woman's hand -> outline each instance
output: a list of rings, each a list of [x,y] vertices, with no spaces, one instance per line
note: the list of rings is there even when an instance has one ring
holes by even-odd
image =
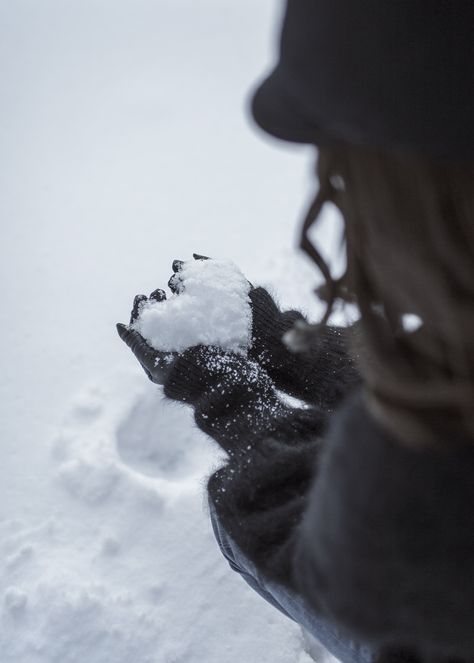
[[[249,281],[249,302],[251,311],[252,323],[251,343],[249,348],[249,357],[265,366],[272,360],[271,351],[274,345],[280,341],[284,332],[291,328],[295,320],[304,318],[298,312],[290,312],[283,315],[267,290],[261,287],[255,288]],[[168,286],[174,294],[179,294],[185,290],[186,284],[181,272],[184,263],[180,260],[174,260],[172,264],[173,274],[168,282]],[[208,257],[194,253],[193,256],[195,260],[212,260]]]
[[[130,327],[136,320],[144,303],[150,300],[158,302],[162,301],[166,299],[166,293],[161,289],[157,289],[150,294],[149,299],[144,295],[137,295],[134,300],[130,318],[129,326],[119,322],[116,327],[120,337],[129,347],[141,365],[150,380],[155,383],[162,385],[166,380],[178,353],[174,352],[161,352],[156,350],[149,345],[139,332]]]
[[[250,358],[266,367],[275,362],[275,346],[282,351],[281,338],[286,330],[291,327],[295,318],[287,319],[288,314],[282,315],[269,293],[261,287],[254,288],[249,281],[249,300],[252,322],[250,344],[248,349]],[[129,325],[117,324],[118,332],[123,341],[128,345],[142,366],[150,380],[158,384],[163,384],[178,353],[174,352],[161,352],[152,348],[142,335],[132,326],[139,316],[142,308],[148,301],[160,302],[166,299],[166,293],[161,289],[156,289],[148,298],[144,295],[136,295],[134,302]],[[174,295],[178,295],[186,290],[186,280],[182,271],[184,262],[180,260],[173,260],[172,265],[173,274],[168,282],[168,286]],[[211,260],[207,256],[193,254],[194,260]],[[296,314],[296,318],[301,318],[300,314]]]
[[[122,323],[116,325],[119,336],[128,346],[136,357],[150,380],[156,384],[162,385],[164,384],[179,353],[175,352],[162,352],[151,347],[139,332],[132,328],[133,323],[137,320],[144,305],[147,301],[161,302],[166,300],[166,292],[158,287],[147,297],[141,294],[135,296],[128,326]],[[169,288],[175,295],[183,291],[184,285],[179,275],[184,261],[173,260],[172,265],[173,274],[168,283]],[[209,258],[193,253],[194,260],[206,260]]]

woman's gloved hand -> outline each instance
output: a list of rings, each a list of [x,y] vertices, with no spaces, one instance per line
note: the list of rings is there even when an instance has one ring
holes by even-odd
[[[139,316],[142,308],[147,301],[161,302],[166,300],[166,292],[158,287],[147,297],[141,293],[135,296],[128,326],[122,323],[116,325],[119,336],[129,347],[141,365],[150,380],[156,384],[162,385],[164,384],[179,353],[175,352],[161,352],[151,347],[139,332],[131,327]],[[168,283],[169,288],[175,295],[183,291],[184,286],[179,276],[183,263],[179,260],[173,260],[172,265],[173,274]],[[194,260],[206,260],[209,258],[193,253]]]
[[[162,385],[166,381],[174,361],[179,354],[175,352],[161,352],[156,350],[149,345],[139,332],[130,327],[136,321],[145,302],[149,300],[160,302],[166,299],[166,293],[161,289],[157,289],[152,292],[148,298],[144,295],[137,295],[134,300],[130,318],[129,326],[119,322],[116,327],[120,337],[129,347],[141,365],[150,380],[155,383]]]
[[[252,359],[259,362],[262,366],[267,367],[276,361],[281,361],[283,355],[291,354],[283,342],[283,337],[285,333],[292,329],[298,320],[304,323],[305,319],[301,313],[295,310],[281,311],[268,291],[262,287],[251,288],[249,295],[252,313],[252,344],[248,354]]]
[[[248,351],[248,359],[258,364],[270,377],[278,389],[293,396],[330,411],[334,410],[347,393],[361,381],[350,345],[357,339],[357,324],[347,328],[325,325],[316,332],[304,331],[310,329],[305,318],[299,311],[293,310],[282,311],[267,290],[262,287],[255,287],[249,282],[249,297],[252,321],[251,342]],[[288,348],[284,340],[285,335],[294,328],[307,337],[304,351],[296,352]],[[186,286],[180,274],[181,261],[174,261],[173,266],[174,275],[170,279],[169,285],[175,293]],[[195,259],[209,259],[204,257],[194,254]]]
[[[270,294],[262,287],[254,287],[249,281],[249,296],[252,318],[252,325],[251,344],[249,350],[249,358],[264,365],[275,359],[274,353],[283,350],[282,337],[284,333],[293,327],[296,320],[305,320],[299,312],[293,311],[281,312]],[[172,264],[173,274],[168,282],[169,287],[173,293],[178,294],[185,289],[186,285],[181,275],[183,260],[174,260]],[[194,260],[212,260],[209,257],[193,253]]]
[[[249,299],[252,321],[251,342],[248,352],[248,358],[267,368],[280,361],[280,355],[288,353],[282,342],[282,335],[291,328],[296,320],[303,319],[300,313],[293,311],[282,313],[277,306],[268,291],[261,287],[254,288],[249,281]],[[149,300],[160,302],[167,298],[163,289],[156,289],[148,298],[144,295],[137,295],[134,301],[129,326],[119,323],[117,327],[118,332],[123,341],[128,345],[142,366],[150,380],[163,385],[178,354],[174,352],[161,352],[154,349],[149,345],[139,332],[130,327],[137,319],[144,304]],[[173,260],[172,265],[173,273],[167,284],[173,294],[179,295],[185,290],[186,284],[181,273],[184,262],[180,260]],[[209,260],[210,258],[194,253],[194,260]]]

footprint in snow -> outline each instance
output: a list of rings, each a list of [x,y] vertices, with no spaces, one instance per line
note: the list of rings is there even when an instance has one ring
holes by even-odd
[[[164,400],[161,393],[151,390],[137,400],[120,424],[117,431],[117,448],[122,461],[138,472],[148,476],[165,478],[174,481],[180,481],[192,476],[202,475],[208,465],[208,447],[201,438],[205,437],[194,425],[191,411],[184,407]]]

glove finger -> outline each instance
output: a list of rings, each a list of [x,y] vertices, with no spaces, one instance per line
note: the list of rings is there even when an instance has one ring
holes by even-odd
[[[168,286],[174,294],[178,294],[184,290],[184,285],[178,273],[182,270],[185,261],[178,260],[174,260],[172,264],[172,268],[174,273],[171,277],[168,283]],[[193,258],[196,260],[209,260],[210,258],[193,252]]]
[[[251,301],[253,306],[263,309],[266,308],[272,311],[272,314],[276,310],[278,310],[278,308],[272,297],[266,289],[260,286],[256,287],[257,288],[251,287],[249,293],[249,297]]]
[[[173,260],[172,265],[172,269],[174,273],[181,271],[183,267],[184,263],[184,261],[178,260]]]
[[[163,352],[157,351],[150,347],[142,336],[134,330],[132,330],[122,323],[117,323],[117,330],[120,337],[128,346],[136,357],[150,380],[156,384],[163,384],[178,353],[174,352]]]
[[[150,347],[142,336],[136,331],[119,322],[117,325],[117,330],[120,337],[127,345],[141,364],[147,371],[152,372],[155,365],[155,361],[157,353],[154,349]]]
[[[135,296],[131,313],[130,320],[130,324],[133,324],[139,316],[140,310],[144,302],[147,301],[147,296],[140,294]]]
[[[159,288],[157,288],[150,294],[149,299],[154,301],[159,302],[166,300],[166,295],[165,291]]]
[[[170,289],[174,294],[178,294],[183,291],[184,287],[181,279],[179,275],[179,273],[174,273],[171,277],[168,282],[168,286]]]

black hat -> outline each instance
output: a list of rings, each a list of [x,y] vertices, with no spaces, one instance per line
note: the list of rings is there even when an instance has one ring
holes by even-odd
[[[279,60],[274,70],[263,82],[252,98],[253,119],[267,132],[287,141],[320,145],[341,143],[386,149],[405,149],[444,157],[470,159],[474,158],[474,0],[367,0],[356,2],[349,0],[287,0],[281,35]]]

